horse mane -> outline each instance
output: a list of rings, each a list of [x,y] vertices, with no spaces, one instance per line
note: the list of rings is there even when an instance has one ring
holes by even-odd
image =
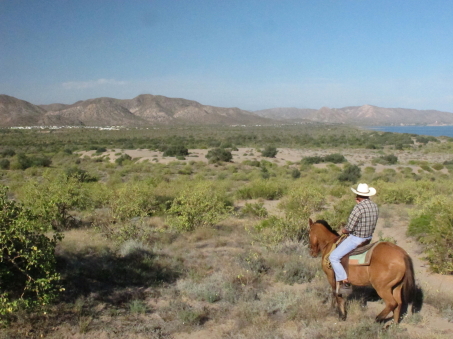
[[[321,224],[325,227],[332,233],[336,235],[337,236],[339,236],[338,232],[332,229],[332,228],[328,223],[327,221],[323,220],[318,220],[315,222]]]

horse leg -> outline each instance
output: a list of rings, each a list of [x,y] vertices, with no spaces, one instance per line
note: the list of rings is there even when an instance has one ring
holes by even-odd
[[[399,323],[401,314],[401,310],[403,302],[402,299],[402,284],[400,284],[394,288],[393,291],[393,297],[396,301],[397,302],[397,306],[393,311],[394,318],[394,322],[395,324]]]
[[[337,302],[339,314],[339,318],[344,321],[346,320],[347,316],[346,308],[345,307],[346,299],[344,298],[340,295],[336,294],[335,297]]]
[[[378,322],[382,322],[387,316],[390,312],[396,310],[394,309],[398,307],[398,302],[394,299],[391,288],[386,288],[388,289],[377,291],[379,295],[384,301],[386,305],[386,306],[376,318],[377,323]]]

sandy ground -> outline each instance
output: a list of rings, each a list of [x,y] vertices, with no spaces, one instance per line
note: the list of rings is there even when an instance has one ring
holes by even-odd
[[[394,151],[391,153],[398,157],[398,164],[389,166],[377,165],[372,165],[371,160],[382,155],[379,150],[359,149],[336,150],[324,149],[316,150],[310,149],[300,149],[278,148],[278,152],[275,158],[266,158],[262,157],[260,152],[253,148],[239,148],[238,151],[232,151],[233,158],[232,162],[240,163],[246,160],[266,160],[281,165],[285,165],[300,162],[302,158],[312,156],[323,156],[335,153],[340,153],[344,155],[348,162],[364,167],[369,166],[375,167],[377,173],[387,168],[396,168],[401,166],[410,167],[415,172],[421,170],[419,166],[409,164],[410,160],[417,161],[422,160],[432,164],[452,160],[452,155],[445,153],[428,153],[424,154],[414,151]],[[110,162],[114,162],[121,154],[127,154],[140,162],[149,161],[147,162],[166,164],[176,161],[185,162],[196,161],[209,162],[206,158],[207,149],[193,149],[189,150],[189,155],[185,157],[185,160],[178,160],[174,157],[164,157],[162,152],[146,150],[145,149],[133,150],[110,149],[98,156],[94,151],[79,152],[81,157],[104,157],[108,158]],[[327,164],[317,164],[316,167],[325,167]],[[447,173],[445,168],[440,171]]]

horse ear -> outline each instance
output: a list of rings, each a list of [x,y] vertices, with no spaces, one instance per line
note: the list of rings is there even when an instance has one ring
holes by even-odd
[[[313,224],[313,222],[311,218],[309,218],[309,225],[312,226]]]

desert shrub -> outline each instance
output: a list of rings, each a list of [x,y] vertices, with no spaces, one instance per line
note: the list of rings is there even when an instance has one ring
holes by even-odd
[[[19,153],[16,155],[16,159],[12,162],[11,167],[13,169],[24,170],[33,166],[36,167],[48,167],[50,166],[52,162],[50,158],[45,156],[37,157],[33,157],[35,156],[30,157],[26,155],[23,153]]]
[[[132,160],[132,158],[127,154],[122,154],[122,155],[118,157],[115,161],[115,163],[116,163],[121,166],[123,163],[123,162]]]
[[[56,228],[65,228],[72,225],[75,221],[74,217],[69,213],[74,209],[84,210],[93,204],[87,189],[77,178],[67,176],[65,172],[46,170],[40,180],[28,180],[20,190],[19,194],[22,201],[35,213],[42,216],[46,220],[51,220],[51,224]]]
[[[110,191],[110,195],[106,204],[110,211],[112,220],[117,221],[124,221],[133,218],[138,217],[138,218],[152,215],[156,208],[157,202],[154,193],[154,189],[151,185],[141,182],[135,182],[131,183],[128,183],[115,188]]]
[[[354,184],[357,182],[361,175],[361,171],[359,166],[355,165],[348,164],[344,169],[340,175],[338,176],[338,180],[342,182],[346,182],[346,181],[351,183]]]
[[[87,171],[75,166],[68,168],[65,171],[65,172],[68,178],[75,178],[78,182],[83,183],[94,182],[98,181],[98,178],[94,176],[89,174]]]
[[[232,211],[232,207],[228,204],[225,196],[217,190],[211,184],[202,182],[191,188],[187,188],[178,195],[173,202],[171,207],[168,211],[168,223],[173,227],[180,231],[191,231],[199,227],[208,227],[212,226],[229,215]]]
[[[250,251],[244,253],[240,255],[239,254],[238,260],[241,266],[247,270],[252,272],[256,274],[259,274],[267,272],[269,270],[269,266],[264,258],[261,253],[254,251],[250,250]]]
[[[426,164],[422,164],[421,166],[420,164],[421,169],[423,169],[423,170],[428,172],[432,172],[432,168],[430,166]]]
[[[52,164],[52,160],[48,157],[43,156],[41,157],[31,157],[31,160],[32,166],[39,167],[48,167]]]
[[[262,149],[261,154],[263,157],[274,158],[278,152],[276,148],[277,147],[272,146],[268,146],[263,150]]]
[[[232,161],[232,156],[231,152],[225,149],[221,148],[216,148],[209,150],[205,157],[209,160],[209,163],[228,162]]]
[[[16,153],[13,149],[9,148],[5,148],[7,149],[2,150],[0,153],[1,156],[6,157],[12,157],[17,154]]]
[[[104,147],[99,147],[96,149],[96,153],[99,154],[106,152],[108,150]]]
[[[444,165],[443,165],[439,163],[435,163],[437,164],[433,164],[432,167],[434,169],[438,171],[444,168]]]
[[[323,162],[323,158],[318,156],[312,156],[310,157],[304,157],[301,162],[303,164],[308,164],[306,165],[322,163]]]
[[[453,274],[453,212],[451,208],[453,201],[452,197],[441,195],[436,195],[426,202],[421,209],[419,209],[412,219],[408,231],[409,234],[414,234],[420,242],[424,245],[424,249],[431,268],[434,272],[444,274]]]
[[[416,138],[416,142],[424,144],[426,144],[431,141],[432,142],[438,142],[440,141],[436,138],[432,136],[427,136],[417,135]]]
[[[7,200],[7,191],[6,187],[0,187],[0,224],[1,228],[0,237],[1,250],[0,261],[0,278],[2,282],[0,288],[0,314],[4,315],[15,311],[20,307],[42,306],[52,301],[57,295],[60,288],[58,284],[60,277],[55,268],[56,262],[54,253],[56,244],[61,239],[61,235],[57,233],[47,236],[48,227],[39,217],[24,206],[12,200]]]
[[[276,280],[291,285],[295,283],[302,284],[302,283],[311,282],[319,271],[319,262],[314,260],[310,260],[304,259],[309,257],[309,253],[304,253],[304,258],[299,255],[289,255],[285,256],[280,254],[285,260],[280,262],[280,267],[274,267]]]
[[[246,203],[244,207],[241,210],[241,215],[248,216],[252,216],[260,218],[264,218],[268,216],[268,213],[262,202],[259,202],[255,203]]]
[[[347,162],[346,161],[346,159],[342,154],[336,153],[328,155],[327,154],[324,158],[324,162],[339,163]]]
[[[265,243],[272,244],[276,244],[286,239],[291,239],[299,241],[308,237],[308,220],[310,215],[320,210],[324,202],[324,197],[321,192],[321,188],[312,187],[308,185],[304,186],[301,185],[292,189],[284,198],[278,206],[285,212],[285,217],[280,217],[272,216],[260,222],[254,228],[259,239]]]
[[[429,231],[430,223],[433,217],[434,216],[430,215],[422,214],[411,219],[407,230],[407,234],[411,236],[420,237],[426,235]]]
[[[372,160],[373,164],[375,164],[392,165],[397,163],[398,159],[395,155],[391,154],[389,155],[381,156]]]
[[[188,149],[185,146],[181,145],[172,145],[170,146],[164,150],[163,155],[164,156],[176,157],[177,156],[185,156],[189,155]]]
[[[242,163],[242,164],[255,167],[260,167],[261,164],[260,161],[256,160],[244,160]]]
[[[16,157],[16,161],[17,162],[13,163],[13,169],[17,169],[24,170],[32,166],[32,160],[23,153],[19,153]]]
[[[321,219],[325,220],[335,229],[339,229],[347,223],[349,215],[356,203],[353,198],[354,196],[352,192],[349,193],[352,193],[345,196],[339,200],[330,208],[322,211],[321,213],[317,214],[316,219]]]
[[[297,179],[300,178],[301,174],[300,170],[296,168],[293,168],[291,172],[291,176],[293,179]]]
[[[253,181],[241,188],[237,190],[236,194],[239,199],[256,199],[261,198],[269,200],[273,200],[278,199],[283,196],[283,195],[286,190],[286,185],[282,183],[277,181],[272,181],[263,179],[259,179]]]
[[[332,154],[330,154],[323,157],[317,156],[308,157],[304,157],[302,160],[302,164],[316,164],[326,162],[337,163],[341,163],[346,162],[346,159],[342,154],[336,153]]]
[[[404,180],[406,181],[392,182],[377,181],[374,186],[378,191],[376,198],[380,202],[386,204],[414,204],[412,203],[420,204],[428,200],[432,196],[434,187],[432,182],[423,180],[416,181],[412,180]]]
[[[10,167],[10,161],[7,159],[0,159],[0,169],[9,169]]]
[[[325,201],[322,187],[316,186],[306,183],[305,183],[292,188],[291,188],[287,195],[282,200],[279,205],[279,208],[283,210],[288,218],[301,220],[308,220],[309,216],[313,213],[320,210]]]

